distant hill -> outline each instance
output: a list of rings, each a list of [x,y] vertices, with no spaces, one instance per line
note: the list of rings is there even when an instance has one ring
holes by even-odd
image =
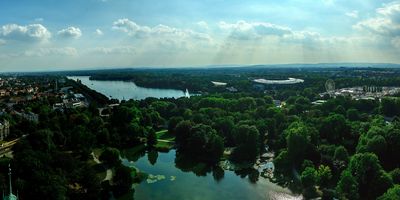
[[[337,68],[335,69],[345,68],[400,68],[400,64],[388,63],[326,63],[308,64],[297,63],[293,64],[270,64],[248,65],[214,65],[196,66],[192,66],[184,67],[186,66],[174,67],[103,67],[88,69],[83,69],[50,71],[32,72],[12,72],[0,73],[1,74],[6,74],[10,75],[17,74],[44,74],[77,75],[90,75],[94,73],[119,72],[157,71],[158,72],[169,71],[167,72],[176,71],[210,71],[208,70],[215,71],[221,70],[240,71],[244,70],[246,71],[250,70],[250,71],[258,69],[277,69],[310,68]]]

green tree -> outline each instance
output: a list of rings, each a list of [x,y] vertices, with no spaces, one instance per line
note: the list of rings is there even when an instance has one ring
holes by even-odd
[[[303,123],[299,122],[295,122],[290,125],[288,129],[285,130],[286,140],[288,152],[288,155],[290,159],[295,166],[299,166],[309,153],[313,147],[312,143],[310,142],[318,140],[316,138],[317,133],[315,129],[312,128],[307,126]]]
[[[359,112],[358,110],[354,109],[348,109],[346,113],[346,117],[351,121],[356,121],[360,119]]]
[[[168,129],[169,133],[175,134],[175,129],[177,125],[180,122],[184,120],[183,117],[174,117],[170,118],[170,119],[168,123]]]
[[[333,162],[334,166],[339,169],[342,169],[346,167],[349,161],[349,156],[348,152],[346,148],[342,146],[337,146],[334,153]]]
[[[344,139],[349,137],[350,135],[350,126],[348,125],[346,120],[343,115],[335,114],[334,114],[325,118],[322,122],[321,129],[320,128],[321,137],[327,139],[329,143],[337,144],[341,143]]]
[[[337,196],[341,199],[346,200],[355,200],[359,199],[359,194],[358,192],[359,188],[358,183],[356,179],[352,174],[350,171],[346,170],[344,171],[343,171],[338,182],[336,189]]]
[[[133,180],[131,173],[131,169],[128,167],[121,165],[117,165],[115,168],[115,174],[113,178],[114,188],[114,194],[118,197],[122,195],[127,193],[132,188]]]
[[[390,173],[391,176],[394,184],[400,184],[400,168],[395,168],[397,169],[392,170]]]
[[[237,162],[252,162],[256,159],[260,152],[258,138],[259,140],[259,133],[255,126],[241,125],[236,129],[236,135],[235,139],[237,146],[233,151],[231,157],[231,159]]]
[[[322,186],[327,186],[332,177],[332,173],[330,168],[329,166],[321,165],[320,165],[317,171],[318,177],[318,184]]]
[[[230,117],[222,117],[216,119],[213,125],[213,127],[218,133],[220,135],[223,137],[227,146],[233,146],[234,144],[234,132],[233,134],[234,128],[234,123],[232,118]]]
[[[375,198],[383,194],[386,190],[392,186],[392,181],[390,177],[382,168],[379,161],[377,156],[372,153],[365,153],[361,154],[359,153],[354,155],[353,155],[348,166],[348,170],[353,174],[359,184],[359,190],[361,197],[366,198]]]
[[[385,116],[392,117],[400,114],[400,100],[397,98],[393,98],[389,97],[387,98],[382,98],[381,103],[380,109],[383,115],[384,114]]]
[[[301,174],[300,178],[302,183],[304,187],[312,187],[316,185],[318,181],[318,172],[312,167],[306,167],[304,171]]]
[[[191,130],[193,125],[192,126],[192,122],[188,121],[180,121],[182,122],[178,123],[175,129],[176,139],[176,143],[179,149],[180,148],[185,148],[187,141],[191,134]]]
[[[119,158],[120,154],[119,150],[114,148],[108,147],[102,153],[99,158],[99,160],[110,166],[115,166],[117,165],[121,162]]]
[[[157,144],[157,136],[154,130],[152,129],[150,129],[147,135],[147,145],[150,147],[152,147]]]
[[[400,185],[395,185],[386,192],[381,196],[377,199],[380,200],[396,200],[400,199]]]

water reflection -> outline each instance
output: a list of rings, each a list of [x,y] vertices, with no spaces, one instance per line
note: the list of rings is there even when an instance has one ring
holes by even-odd
[[[237,171],[236,169],[235,174],[241,177],[242,178],[248,177],[248,178],[251,183],[255,183],[259,180],[260,172],[257,170],[253,168],[246,168],[238,170]]]
[[[158,156],[158,152],[155,150],[150,150],[148,154],[147,153],[148,160],[151,165],[155,165],[157,161]]]
[[[218,182],[222,180],[224,177],[225,173],[223,169],[221,167],[217,166],[218,167],[214,167],[212,171],[212,173],[214,180]]]
[[[198,162],[187,156],[178,155],[174,149],[167,153],[141,148],[135,148],[123,151],[122,158],[123,164],[130,167],[135,167],[140,171],[149,175],[147,179],[135,187],[135,192],[134,196],[136,200],[152,199],[153,200],[179,200],[194,199],[215,200],[226,199],[237,200],[250,199],[255,200],[276,199],[277,196],[285,197],[285,199],[292,199],[287,197],[293,197],[290,191],[270,182],[266,179],[262,178],[257,170],[253,169],[243,169],[235,171],[227,171],[218,166]],[[136,151],[140,158],[132,153]]]

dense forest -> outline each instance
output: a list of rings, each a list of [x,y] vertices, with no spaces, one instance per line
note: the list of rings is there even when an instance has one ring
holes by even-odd
[[[109,109],[109,117],[100,117],[97,107],[94,103],[88,108],[68,109],[63,112],[51,109],[52,102],[48,100],[33,101],[23,106],[41,116],[38,124],[15,116],[5,115],[12,123],[12,138],[21,137],[13,149],[14,159],[0,158],[0,190],[7,190],[7,168],[9,161],[13,167],[13,184],[18,189],[21,199],[27,199],[31,196],[40,196],[44,199],[109,199],[111,195],[118,197],[134,192],[131,185],[144,180],[146,174],[124,166],[119,158],[123,149],[144,146],[146,151],[166,151],[170,148],[157,143],[157,132],[165,130],[174,138],[178,165],[181,159],[190,158],[196,162],[206,164],[214,172],[219,170],[220,160],[228,160],[238,166],[239,173],[256,181],[260,175],[258,171],[242,169],[250,168],[265,151],[267,147],[275,153],[274,163],[276,167],[274,181],[301,194],[306,198],[339,199],[400,199],[400,158],[397,154],[400,150],[400,99],[393,97],[371,100],[356,100],[346,97],[329,98],[324,104],[315,105],[310,102],[318,99],[318,92],[322,90],[321,86],[305,83],[297,86],[276,88],[269,94],[256,91],[232,93],[224,92],[213,92],[189,98],[169,99],[148,98],[140,101],[130,100],[121,102],[119,106]],[[112,184],[108,181],[103,181],[99,174],[110,168],[115,171]],[[308,80],[322,81],[333,76],[314,75],[310,71]],[[93,158],[95,149],[101,149],[98,158],[101,163],[95,163]],[[377,78],[368,77],[360,79],[360,85]],[[279,107],[274,104],[273,99],[283,100],[285,104]],[[399,78],[388,76],[386,83],[393,83]],[[351,81],[346,84],[357,84],[357,78]],[[195,171],[182,166],[182,170]],[[293,77],[303,77],[302,72]],[[334,80],[341,84],[341,77]],[[197,79],[193,79],[190,84],[195,84]],[[207,79],[201,83],[209,84]]]

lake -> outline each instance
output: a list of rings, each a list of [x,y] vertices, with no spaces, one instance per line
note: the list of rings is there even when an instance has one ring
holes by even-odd
[[[288,199],[301,199],[301,197],[292,195],[290,191],[275,184],[264,178],[259,177],[257,182],[252,182],[249,177],[243,174],[235,174],[235,172],[223,170],[219,168],[218,172],[208,169],[204,165],[192,166],[189,164],[176,161],[175,156],[175,150],[172,150],[167,153],[157,152],[152,152],[152,156],[146,153],[139,158],[123,158],[123,164],[127,166],[136,167],[141,171],[150,174],[150,178],[135,187],[135,193],[134,195],[136,200],[218,200],[226,199],[233,200],[251,200]],[[153,166],[150,161],[154,162]],[[193,172],[194,170],[198,175]]]
[[[101,93],[110,98],[121,100],[130,100],[128,99],[140,100],[144,99],[148,97],[163,98],[177,98],[185,96],[185,92],[181,90],[169,89],[160,89],[140,87],[133,82],[121,81],[106,81],[90,80],[88,76],[70,76],[67,78],[75,80],[79,79],[83,84],[92,89],[97,91],[97,92]]]
[[[219,200],[223,199],[236,200],[268,200],[272,199],[277,200],[302,199],[301,197],[294,195],[287,189],[279,186],[260,176],[257,170],[243,170],[239,172],[235,172],[212,167],[183,159],[177,159],[175,150],[171,150],[167,153],[153,151],[149,153],[142,152],[139,156],[137,152],[130,154],[129,149],[123,151],[123,164],[127,166],[134,167],[145,173],[149,174],[149,178],[141,183],[135,186],[134,200]],[[138,100],[150,97],[162,98],[164,97],[177,98],[185,96],[185,92],[178,90],[145,88],[136,86],[133,82],[115,81],[102,81],[90,80],[88,76],[72,76],[68,79],[79,79],[86,86],[107,96],[121,100],[126,99],[133,99]]]

